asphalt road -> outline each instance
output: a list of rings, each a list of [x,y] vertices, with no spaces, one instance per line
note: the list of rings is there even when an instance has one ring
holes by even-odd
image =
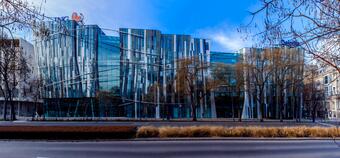
[[[10,141],[8,142],[0,141],[0,157],[9,158],[110,158],[183,158],[189,158],[193,157],[198,158],[225,158],[229,157],[246,158],[331,158],[340,158],[340,147],[330,140],[245,140],[202,140],[188,141],[182,140],[180,141],[118,141],[96,142],[44,142]]]
[[[177,122],[179,121],[174,121],[170,122],[166,121],[139,121],[135,122],[131,121],[110,121],[94,122],[96,121],[90,122],[76,122],[78,121],[70,122],[56,122],[48,121],[44,122],[34,121],[33,122],[29,121],[16,121],[12,122],[8,121],[0,121],[0,126],[19,126],[23,125],[36,126],[139,126],[157,126],[155,127],[164,126],[200,126],[207,125],[232,127],[239,126],[254,126],[271,127],[294,126],[322,126],[329,127],[334,125],[316,123],[308,122],[297,123],[294,121],[286,121],[282,122],[276,121],[264,121],[266,122],[250,121],[237,122],[229,121],[201,121],[197,122],[185,121]]]

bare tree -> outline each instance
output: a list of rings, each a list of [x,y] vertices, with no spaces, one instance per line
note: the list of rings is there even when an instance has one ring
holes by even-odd
[[[16,94],[18,90],[18,84],[23,77],[27,74],[29,70],[26,59],[25,59],[19,46],[19,41],[14,38],[13,33],[18,32],[24,29],[29,28],[35,31],[39,30],[36,26],[37,20],[44,18],[44,15],[40,14],[39,7],[34,6],[29,4],[26,0],[0,0],[0,41],[0,66],[1,92],[4,97],[5,101],[4,118],[6,121],[7,105],[8,101],[11,105],[11,119],[14,120],[15,118],[15,112],[14,107],[13,98]]]
[[[1,91],[3,95],[5,100],[4,103],[4,120],[6,120],[7,112],[7,102],[9,102],[11,107],[11,120],[15,120],[15,111],[14,102],[13,98],[18,97],[19,89],[19,83],[24,82],[27,78],[27,74],[28,74],[30,70],[27,64],[26,58],[24,58],[22,51],[19,45],[19,40],[1,40],[0,43],[0,84],[1,82],[0,91]]]
[[[162,96],[158,101],[157,95],[158,97],[158,93],[160,90],[161,92],[163,87],[158,84],[159,83],[155,83],[148,87],[148,93],[142,95],[142,100],[144,103],[142,104],[146,105],[143,110],[145,111],[145,114],[147,114],[147,108],[150,107],[155,108],[155,113],[157,113],[156,105],[157,106],[161,104],[160,102],[162,102],[163,105],[164,99]],[[169,118],[170,120],[169,112],[169,108],[166,104],[166,114]]]
[[[235,66],[230,64],[218,63],[212,67],[210,83],[213,91],[219,91],[226,94],[219,97],[219,98],[223,99],[223,101],[227,102],[231,102],[231,111],[233,120],[235,120],[235,102],[234,97],[235,97],[234,93],[236,92],[236,88],[237,86],[235,82],[236,80],[236,73]]]
[[[299,49],[283,47],[285,48],[280,48],[250,49],[249,53],[245,54],[244,70],[246,71],[246,77],[247,91],[251,96],[250,97],[254,98],[257,106],[257,113],[259,119],[263,118],[274,117],[283,121],[284,116],[285,118],[296,115],[296,111],[300,110],[297,105],[301,105],[302,104],[297,102],[302,99],[298,95],[302,93],[303,63],[304,65],[303,54]],[[272,113],[269,112],[271,109]],[[272,107],[268,105],[273,105]]]
[[[238,118],[241,123],[242,119],[242,110],[243,105],[242,104],[244,100],[242,93],[244,92],[244,82],[245,84],[244,75],[244,70],[245,64],[244,66],[243,61],[239,61],[235,66],[235,79],[236,81],[235,88],[237,99],[237,103],[239,104],[238,113]]]
[[[257,49],[251,49],[251,51],[247,55],[246,60],[244,63],[244,65],[248,75],[246,78],[246,82],[250,85],[248,89],[250,94],[253,94],[256,102],[257,108],[257,116],[260,121],[262,121],[265,116],[264,110],[265,106],[265,96],[266,90],[265,90],[267,83],[270,79],[273,73],[273,66],[271,63],[272,55],[273,55],[269,49],[264,49],[261,53],[260,51],[259,53]]]
[[[25,0],[0,0],[0,16],[1,14],[0,23],[0,28],[7,32],[7,34],[11,34],[10,38],[13,38],[12,33],[15,32],[20,31],[27,28],[33,29],[35,31],[39,31],[39,29],[37,23],[40,20],[44,19],[46,16],[42,14],[41,15],[40,9],[41,11],[41,6],[36,6],[31,4]]]
[[[300,71],[303,66],[303,56],[295,49],[290,49],[286,47],[282,49],[277,48],[273,48],[272,51],[273,59],[272,57],[273,71],[273,80],[275,84],[275,88],[276,110],[276,118],[280,117],[280,121],[283,121],[283,109],[287,109],[288,103],[288,93],[296,94],[296,92],[301,85],[297,84],[302,82],[302,71]],[[295,96],[291,98],[295,98]],[[292,104],[295,105],[295,103]]]
[[[340,0],[260,0],[261,4],[261,7],[251,13],[252,19],[245,29],[247,33],[252,32],[253,37],[260,40],[257,44],[264,45],[282,44],[294,47],[298,46],[302,48],[310,55],[314,58],[332,67],[340,73],[339,63],[340,59],[339,51],[340,47],[340,37],[339,33],[340,29]],[[254,32],[252,30],[261,30]]]
[[[304,84],[305,82],[304,89],[304,99],[305,107],[307,111],[311,116],[314,123],[317,116],[318,111],[324,111],[325,107],[325,102],[324,104],[325,96],[325,92],[321,85],[320,81],[318,79],[318,69],[316,65],[307,65],[306,68],[305,77]]]
[[[199,87],[202,87],[204,83],[203,84],[204,80],[202,78],[201,73],[208,68],[207,63],[202,63],[199,59],[199,58],[195,56],[193,57],[181,59],[178,61],[178,65],[176,77],[176,88],[178,92],[190,98],[190,104],[192,115],[193,121],[197,121],[197,110],[198,100],[202,100],[200,98],[204,95],[206,95],[206,93],[202,94],[203,93],[200,93]]]
[[[115,106],[118,99],[116,95],[115,90],[113,87],[110,91],[100,91],[96,92],[96,98],[98,102],[99,108],[99,112],[101,117],[108,117],[113,116],[114,110],[116,109],[113,109],[118,107],[119,106]]]
[[[28,98],[29,96],[34,103],[34,107],[35,111],[38,115],[42,115],[43,113],[43,109],[41,109],[39,105],[40,105],[39,102],[41,102],[42,96],[43,80],[41,78],[34,75],[31,75],[27,81],[26,81],[27,83],[25,87],[24,86],[24,91],[26,91]]]
[[[218,63],[214,65],[212,69],[211,75],[214,79],[215,82],[219,82],[219,84],[224,85],[222,84],[228,85],[226,84],[230,83],[230,78],[231,80],[233,70],[233,66],[228,64],[220,63]]]

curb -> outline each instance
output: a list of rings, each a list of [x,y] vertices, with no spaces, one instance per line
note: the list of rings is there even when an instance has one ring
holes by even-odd
[[[123,141],[305,141],[324,140],[330,140],[332,141],[336,140],[340,140],[340,137],[334,138],[324,138],[320,137],[310,138],[307,137],[303,138],[263,138],[245,137],[237,137],[219,138],[208,138],[203,137],[197,138],[198,137],[195,137],[191,138],[143,138],[127,139]]]
[[[332,124],[320,122],[316,122],[317,124],[328,127],[337,127],[337,126]]]
[[[340,137],[334,139],[330,138],[258,138],[240,137],[218,138],[206,138],[202,137],[200,138],[196,137],[194,138],[142,138],[120,139],[78,139],[74,140],[70,139],[21,139],[0,139],[0,142],[17,142],[15,141],[22,142],[175,142],[196,141],[240,141],[247,142],[266,141],[283,141],[287,142],[292,141],[333,141],[340,142]]]

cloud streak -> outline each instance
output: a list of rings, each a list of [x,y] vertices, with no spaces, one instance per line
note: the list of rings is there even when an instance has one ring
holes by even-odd
[[[233,52],[245,47],[248,47],[252,45],[252,42],[244,39],[244,35],[238,32],[235,27],[233,27],[226,25],[221,25],[219,26],[201,29],[197,31],[197,34],[201,37],[210,39],[212,42],[213,51],[231,51]]]

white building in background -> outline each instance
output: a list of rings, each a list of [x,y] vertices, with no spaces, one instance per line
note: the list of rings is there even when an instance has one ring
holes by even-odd
[[[14,93],[13,101],[15,102],[15,109],[16,117],[29,117],[33,116],[36,112],[37,110],[37,106],[41,104],[41,100],[37,100],[31,95],[34,87],[33,88],[30,84],[31,81],[37,78],[37,69],[33,45],[24,39],[18,38],[19,39],[14,39],[13,43],[17,50],[21,52],[26,61],[30,71],[29,71],[28,75],[24,79],[18,76],[17,79],[19,82]],[[0,93],[0,117],[2,118],[4,114],[4,101],[5,99],[2,93]],[[10,118],[10,103],[7,103],[7,118]],[[5,42],[9,40],[4,40],[0,42]],[[5,84],[1,81],[0,79],[0,84]]]
[[[325,101],[326,107],[328,111],[328,118],[331,119],[340,119],[340,75],[336,69],[330,66],[326,66],[322,68],[321,68],[318,75],[320,76],[318,78],[321,83],[322,89],[324,90],[325,94]],[[340,65],[338,62],[338,66]]]

